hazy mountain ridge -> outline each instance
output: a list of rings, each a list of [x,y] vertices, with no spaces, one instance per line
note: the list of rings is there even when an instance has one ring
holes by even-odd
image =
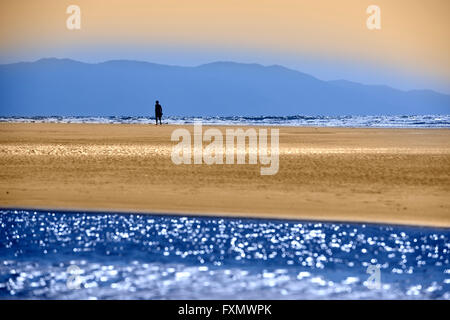
[[[68,59],[46,58],[37,61],[0,65],[0,115],[112,115],[153,115],[154,100],[160,100],[166,115],[228,116],[233,115],[289,115],[302,114],[307,115],[386,114],[450,114],[450,96],[429,90],[419,90],[403,91],[381,85],[366,85],[345,80],[323,81],[304,73],[276,65],[268,66],[230,62],[215,62],[193,67],[184,67],[129,60],[113,60],[100,63],[90,64]]]

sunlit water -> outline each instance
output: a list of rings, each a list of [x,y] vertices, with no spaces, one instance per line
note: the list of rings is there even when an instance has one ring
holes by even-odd
[[[330,223],[254,219],[190,217],[158,215],[65,212],[10,210],[2,209],[0,213],[0,298],[79,299],[260,299],[353,299],[358,298],[405,299],[450,299],[449,229],[439,229],[363,224]]]
[[[326,127],[374,127],[397,128],[450,128],[450,114],[444,115],[373,115],[361,116],[357,115],[339,116],[305,116],[301,115],[287,116],[230,116],[202,117],[188,116],[184,117],[178,116],[164,116],[163,123],[174,124],[191,124],[196,121],[200,121],[206,125],[245,125],[268,126],[303,126]],[[0,122],[16,122],[65,123],[100,123],[123,124],[153,124],[155,119],[151,117],[135,116],[121,116],[99,117],[77,116],[46,116],[24,117],[14,116],[16,117],[0,117]]]

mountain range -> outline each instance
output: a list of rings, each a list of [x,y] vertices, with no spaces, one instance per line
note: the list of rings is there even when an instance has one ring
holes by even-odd
[[[333,115],[450,114],[450,96],[429,90],[418,90],[404,91],[381,85],[366,85],[344,80],[324,81],[307,74],[277,65],[267,66],[230,62],[216,62],[193,67],[172,66],[139,61],[117,60],[91,64],[68,59],[47,58],[36,61],[0,65],[0,116],[48,116],[52,115],[69,116],[153,116],[155,99],[160,101],[165,115],[188,116],[234,116]]]

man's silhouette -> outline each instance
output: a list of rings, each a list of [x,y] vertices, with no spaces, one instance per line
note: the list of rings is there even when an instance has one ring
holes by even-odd
[[[160,105],[158,99],[155,104],[155,112],[156,126],[158,123],[158,118],[161,126],[162,124],[161,120],[162,116],[162,106]]]

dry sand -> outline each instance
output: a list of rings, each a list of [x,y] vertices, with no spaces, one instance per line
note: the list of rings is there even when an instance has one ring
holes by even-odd
[[[450,129],[367,129],[280,127],[280,170],[275,176],[260,176],[260,165],[173,165],[170,156],[172,146],[176,143],[170,141],[170,135],[176,126],[91,124],[23,124],[1,123],[0,128],[0,207],[109,210],[118,211],[207,214],[219,215],[392,223],[450,227]]]

